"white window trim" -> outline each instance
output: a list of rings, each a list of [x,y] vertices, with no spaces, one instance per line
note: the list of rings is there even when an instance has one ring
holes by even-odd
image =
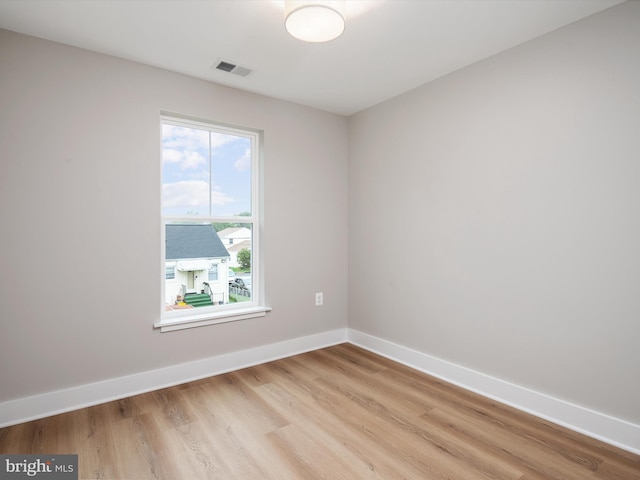
[[[154,324],[154,328],[159,328],[161,332],[167,332],[203,326],[261,317],[265,316],[267,312],[271,311],[271,307],[261,306],[252,306],[254,307],[238,308],[231,310],[212,312],[207,312],[195,315],[187,315],[179,316],[174,319],[165,318]]]
[[[251,301],[238,304],[229,304],[199,308],[194,313],[193,309],[165,311],[164,275],[161,284],[161,307],[160,320],[154,323],[154,327],[166,332],[255,318],[265,316],[272,308],[265,305],[263,267],[261,236],[263,221],[262,205],[263,201],[262,177],[263,157],[263,131],[228,125],[167,112],[161,112],[160,121],[160,138],[162,142],[162,124],[167,123],[180,126],[226,132],[235,135],[252,138],[252,146],[252,195],[251,216],[218,217],[214,216],[189,218],[188,221],[208,223],[227,222],[252,223],[252,271],[253,285]],[[176,217],[162,216],[161,229],[161,260],[164,273],[165,253],[165,225],[172,222],[188,220],[186,217]]]

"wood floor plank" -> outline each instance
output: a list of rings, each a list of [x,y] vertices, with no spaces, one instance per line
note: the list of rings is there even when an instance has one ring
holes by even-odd
[[[346,397],[350,402],[351,415],[359,411],[362,419],[367,419],[370,425],[376,425],[389,436],[393,436],[397,445],[401,445],[399,452],[429,471],[431,475],[437,478],[498,478],[507,480],[518,478],[523,473],[515,469],[506,468],[502,469],[496,464],[490,465],[483,459],[473,455],[468,447],[460,444],[455,445],[447,441],[434,430],[427,430],[419,427],[414,416],[409,418],[389,404],[380,403],[347,383],[337,383],[329,379],[321,379],[317,381]],[[428,463],[423,459],[428,459]]]
[[[434,442],[417,441],[410,434],[415,432],[411,421],[407,421],[399,414],[344,383],[339,385],[330,381],[326,378],[316,378],[314,382],[305,382],[298,380],[298,384],[303,385],[303,390],[314,394],[314,399],[322,408],[332,408],[347,424],[353,418],[360,424],[365,424],[370,431],[377,431],[375,438],[379,443],[384,436],[386,449],[391,451],[409,464],[415,464],[420,471],[429,472],[430,478],[487,478],[484,473],[453,457],[450,452]],[[302,366],[294,358],[286,360],[287,368],[294,378],[304,378],[301,371],[295,371]]]
[[[399,391],[387,384],[380,382],[378,378],[370,378],[364,383],[347,369],[338,374],[334,373],[327,375],[319,381],[328,383],[332,389],[349,392],[349,396],[355,395],[355,398],[364,399],[367,410],[379,416],[387,418],[393,423],[402,428],[404,432],[413,434],[421,441],[425,441],[446,453],[461,463],[472,468],[475,472],[481,472],[488,478],[517,479],[523,474],[522,470],[512,467],[509,463],[500,461],[485,450],[479,448],[470,442],[460,442],[460,439],[449,435],[446,428],[421,428],[417,418],[432,409],[423,402],[412,403],[412,397],[406,395],[406,391]]]
[[[355,459],[352,463],[362,465],[361,472],[367,473],[362,478],[419,478],[420,472],[408,465],[401,462],[389,455],[383,444],[387,443],[387,436],[385,431],[371,431],[365,422],[359,422],[357,418],[352,417],[347,419],[340,415],[341,411],[337,401],[330,397],[317,398],[310,395],[304,397],[293,385],[284,385],[278,382],[263,385],[259,389],[260,393],[273,404],[285,411],[293,424],[303,426],[310,437],[330,437],[337,440],[339,449],[347,450]]]
[[[295,358],[269,365],[275,375],[280,375],[285,379],[291,379],[291,382],[277,381],[259,388],[263,394],[272,396],[274,405],[279,405],[288,408],[290,418],[297,423],[313,422],[306,429],[315,434],[320,430],[325,429],[355,455],[373,472],[378,472],[385,478],[421,478],[423,471],[414,464],[422,455],[414,449],[419,448],[406,440],[398,440],[388,429],[379,426],[379,421],[374,421],[367,412],[354,410],[350,401],[319,384],[320,378],[314,378],[310,372],[306,361],[300,362]]]
[[[226,382],[220,382],[220,378],[216,378],[209,384],[203,384],[183,392],[191,399],[198,408],[198,423],[205,425],[211,436],[210,442],[202,447],[214,450],[218,462],[222,462],[233,475],[227,478],[262,478],[267,479],[274,478],[275,472],[279,470],[285,470],[286,465],[278,464],[278,452],[269,445],[266,434],[278,428],[285,423],[273,420],[269,426],[251,421],[255,416],[244,411],[241,403],[236,403],[233,397],[229,398],[225,386]],[[264,417],[272,418],[276,416],[270,413]]]
[[[566,465],[576,466],[584,474],[597,469],[602,460],[601,455],[589,449],[587,444],[583,445],[573,442],[566,435],[567,430],[545,421],[451,385],[438,381],[432,384],[426,376],[414,371],[408,372],[403,376],[394,371],[385,371],[380,373],[391,381],[396,383],[399,389],[402,385],[409,386],[413,390],[425,393],[433,403],[433,416],[450,410],[456,415],[465,415],[460,422],[463,426],[478,425],[477,432],[486,439],[489,431],[505,435],[505,442],[508,446],[521,445],[524,452],[534,451],[538,447],[542,453],[553,457],[562,456],[567,461]]]
[[[552,451],[536,449],[520,439],[509,430],[494,429],[490,426],[479,422],[474,418],[455,416],[451,412],[434,409],[421,419],[428,428],[448,428],[453,434],[457,434],[461,442],[470,442],[484,447],[491,455],[500,459],[505,462],[515,466],[528,475],[543,478],[563,478],[555,467],[559,462],[562,466],[562,471],[571,473],[571,478],[584,478],[592,472],[581,468],[561,459]]]
[[[386,403],[392,402],[396,408],[400,409],[408,415],[419,416],[429,411],[432,407],[423,396],[415,395],[407,395],[407,391],[398,389],[388,382],[373,375],[362,375],[362,372],[352,366],[349,362],[345,363],[339,358],[334,358],[332,362],[328,361],[333,357],[332,352],[312,352],[319,361],[311,366],[320,378],[334,379],[338,382],[348,383],[354,386],[358,386],[360,390],[378,401]],[[378,369],[371,373],[377,373],[383,369]]]
[[[117,419],[113,416],[114,411],[108,407],[109,403],[72,412],[79,414],[75,418],[70,415],[75,426],[70,432],[70,451],[78,454],[79,468],[85,478],[102,479],[117,478],[119,474],[117,470],[118,463],[112,448],[95,448],[95,445],[110,445],[113,441],[111,427]]]
[[[35,421],[0,429],[0,453],[37,454],[78,453],[80,478],[143,480],[257,479],[262,480],[357,479],[516,480],[640,480],[640,457],[470,392],[349,344],[342,344],[272,362]]]
[[[123,420],[115,423],[111,426],[113,438],[113,443],[104,447],[113,448],[116,460],[116,464],[112,466],[116,472],[117,478],[140,478],[151,479],[180,478],[179,472],[181,468],[173,460],[169,446],[163,438],[164,423],[158,419],[159,415],[148,413]],[[88,475],[95,470],[79,459],[81,478],[90,478]]]

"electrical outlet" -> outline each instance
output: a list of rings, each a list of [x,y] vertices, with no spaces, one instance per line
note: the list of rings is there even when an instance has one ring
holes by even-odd
[[[319,292],[315,294],[315,304],[316,306],[320,306],[323,305],[323,293],[321,292]]]

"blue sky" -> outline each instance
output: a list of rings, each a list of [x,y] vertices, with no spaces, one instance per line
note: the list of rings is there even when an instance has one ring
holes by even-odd
[[[162,158],[163,204],[163,215],[228,216],[251,210],[251,140],[245,137],[171,125],[163,124]]]

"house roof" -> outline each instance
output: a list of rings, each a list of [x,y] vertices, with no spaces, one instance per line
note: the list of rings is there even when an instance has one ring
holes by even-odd
[[[167,224],[166,227],[165,246],[166,244],[165,256],[167,260],[174,259],[201,258],[224,258],[230,256],[211,224]]]
[[[251,233],[251,230],[245,227],[230,227],[222,230],[218,232],[218,236],[224,238],[232,236],[237,233],[248,234],[250,237]]]

